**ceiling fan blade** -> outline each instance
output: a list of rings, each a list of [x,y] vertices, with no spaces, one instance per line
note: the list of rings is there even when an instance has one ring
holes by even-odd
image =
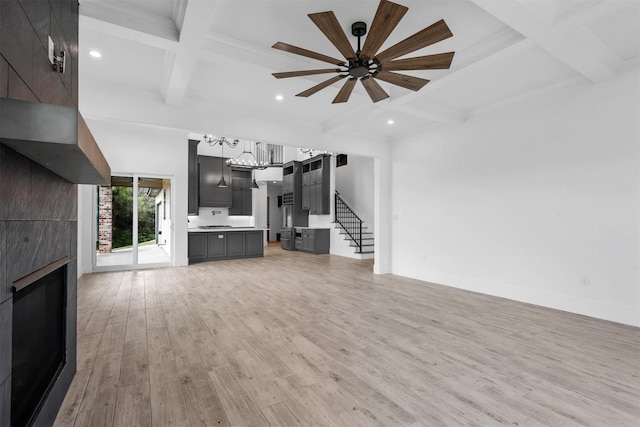
[[[454,52],[444,53],[404,59],[403,59],[382,63],[382,70],[386,71],[403,70],[416,70],[439,69],[449,69],[454,55]]]
[[[347,102],[354,88],[357,78],[349,78],[342,87],[337,95],[331,103],[342,103]]]
[[[444,20],[439,21],[396,44],[375,56],[380,62],[386,62],[415,51],[448,38],[453,35]]]
[[[408,8],[404,6],[386,0],[382,0],[379,5],[370,27],[369,33],[366,37],[364,45],[361,51],[361,56],[368,58],[372,58],[398,24],[408,10]]]
[[[337,20],[336,15],[331,11],[326,12],[315,13],[307,15],[341,53],[346,59],[356,59],[356,54],[345,33]]]
[[[279,79],[282,78],[286,78],[303,76],[332,73],[341,72],[341,69],[317,69],[315,70],[309,70],[299,71],[285,72],[271,73],[274,77]]]
[[[305,49],[281,42],[277,42],[271,47],[273,48],[295,54],[322,61],[330,63],[336,65],[344,65],[346,61],[337,59]]]
[[[419,90],[428,83],[430,80],[420,78],[403,74],[394,73],[385,71],[380,71],[375,76],[375,78],[415,91]]]
[[[315,86],[300,93],[296,94],[296,96],[304,97],[308,97],[323,89],[340,80],[346,76],[338,75]]]
[[[374,78],[365,78],[361,80],[361,84],[362,83],[373,102],[375,103],[384,99],[388,98],[389,96],[380,85],[376,82]]]

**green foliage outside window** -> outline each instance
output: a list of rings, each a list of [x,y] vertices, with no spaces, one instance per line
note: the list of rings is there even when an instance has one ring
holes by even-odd
[[[121,248],[131,246],[133,241],[133,187],[126,187],[114,186],[112,189],[112,245],[113,249]],[[138,191],[138,243],[155,242],[155,198],[151,196],[147,195],[147,189],[141,187]]]

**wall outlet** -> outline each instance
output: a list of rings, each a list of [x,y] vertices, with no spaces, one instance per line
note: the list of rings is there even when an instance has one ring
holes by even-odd
[[[581,276],[581,285],[585,286],[589,286],[590,284],[590,275],[586,274]]]

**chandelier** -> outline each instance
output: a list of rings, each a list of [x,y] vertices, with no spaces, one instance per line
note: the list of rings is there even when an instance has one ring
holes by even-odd
[[[251,142],[249,142],[249,150],[247,150],[247,141],[243,141],[243,151],[235,157],[226,160],[226,166],[235,169],[244,169],[252,171],[252,181],[251,188],[256,189],[260,189],[252,170],[262,170],[273,164],[266,160],[259,161],[251,149]],[[221,167],[224,160],[224,144],[231,148],[235,148],[241,142],[237,139],[229,139],[223,136],[215,137],[209,134],[203,136],[203,140],[211,146],[221,145]],[[223,188],[228,187],[223,172],[217,186]],[[256,152],[258,152],[258,145],[261,142],[257,142],[252,144],[254,145]],[[262,158],[266,158],[263,154]]]
[[[267,162],[263,161],[258,161],[255,155],[251,149],[247,150],[247,143],[243,141],[243,151],[239,155],[234,158],[228,159],[226,162],[229,167],[244,169],[250,169],[248,170],[258,169],[262,170],[267,168]],[[251,143],[249,143],[249,147],[251,147]]]
[[[251,148],[253,144],[254,149],[257,153],[259,149],[257,146],[263,144],[260,142],[242,141],[243,145],[243,151],[235,157],[226,160],[226,165],[235,169],[245,169],[252,170],[257,169],[262,170],[267,168],[271,164],[265,159],[259,161]],[[229,148],[235,148],[241,141],[238,139],[232,139],[222,136],[215,137],[212,135],[204,135],[204,141],[213,146],[226,144]],[[265,158],[264,155],[259,157]],[[246,148],[248,144],[249,149]]]

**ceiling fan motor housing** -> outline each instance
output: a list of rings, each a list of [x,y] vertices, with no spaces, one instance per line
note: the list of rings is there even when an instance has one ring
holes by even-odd
[[[365,35],[367,30],[366,23],[361,21],[359,21],[352,24],[352,35],[358,37],[364,36]]]
[[[366,76],[369,72],[369,65],[370,61],[366,59],[362,58],[354,59],[349,60],[348,71],[349,75],[357,78]]]

